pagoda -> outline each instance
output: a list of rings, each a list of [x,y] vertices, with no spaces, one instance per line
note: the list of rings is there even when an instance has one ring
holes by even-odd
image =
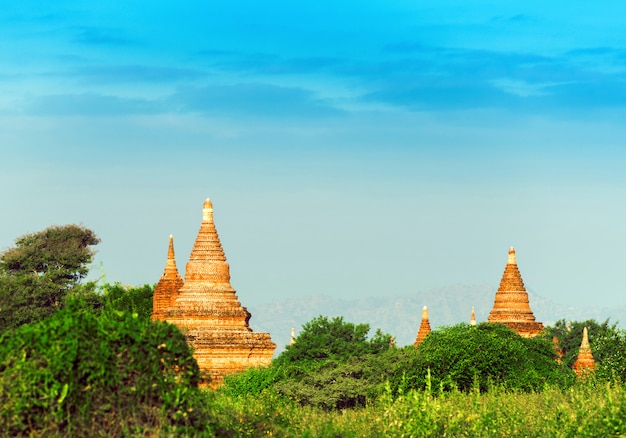
[[[204,204],[201,225],[186,268],[184,284],[179,278],[174,259],[173,242],[171,237],[165,271],[155,290],[153,319],[160,319],[176,325],[185,335],[194,352],[199,368],[210,375],[212,388],[218,386],[226,375],[238,372],[251,367],[266,366],[270,364],[276,345],[271,339],[269,333],[256,333],[249,327],[250,313],[241,305],[231,284],[228,264],[214,224],[212,203],[208,198]]]
[[[583,330],[583,335],[578,355],[576,360],[572,366],[575,372],[579,376],[583,376],[588,373],[594,371],[596,363],[593,357],[588,337],[588,331],[586,326]]]
[[[153,312],[151,316],[152,320],[164,319],[164,311],[173,305],[177,296],[184,283],[182,278],[179,273],[176,265],[175,258],[173,240],[173,235],[170,236],[167,262],[163,273],[155,288],[153,296]]]
[[[508,254],[508,260],[498,289],[495,296],[494,305],[488,317],[487,321],[491,323],[500,323],[505,325],[523,337],[533,337],[543,330],[543,323],[535,321],[535,317],[529,305],[529,298],[516,262],[516,254],[514,248],[511,247]]]
[[[423,342],[426,337],[431,331],[431,327],[429,322],[428,309],[425,305],[422,311],[422,318],[421,322],[414,345],[416,348]]]

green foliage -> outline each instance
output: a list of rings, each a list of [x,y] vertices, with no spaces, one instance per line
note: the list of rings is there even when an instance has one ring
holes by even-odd
[[[118,435],[127,434],[135,427],[156,427],[164,418],[173,423],[186,421],[194,389],[200,378],[199,370],[184,337],[174,326],[161,322],[152,322],[124,312],[105,312],[100,316],[70,306],[37,324],[23,326],[13,332],[7,332],[0,339],[0,429],[11,435],[24,434],[43,434]]]
[[[424,391],[411,390],[395,396],[389,386],[377,402],[356,410],[329,411],[299,404],[266,391],[261,394],[247,397],[234,397],[221,391],[205,393],[203,417],[211,424],[207,427],[213,436],[246,437],[273,436],[296,437],[379,437],[383,436],[404,437],[440,436],[455,437],[488,437],[499,436],[540,437],[579,437],[620,436],[626,434],[626,389],[620,385],[600,385],[590,382],[581,382],[567,389],[549,386],[538,392],[509,391],[501,387],[494,387],[488,393],[451,391],[434,396]]]
[[[593,343],[591,344],[592,352],[598,363],[596,367],[595,373],[598,378],[610,381],[616,380],[623,383],[626,382],[626,331],[615,329],[613,330],[608,330],[603,333],[597,334],[593,337]]]
[[[409,381],[407,386],[425,389],[427,385],[446,390],[458,389],[462,391],[468,391],[474,388],[485,391],[494,385],[529,391],[539,390],[547,384],[567,385],[573,380],[572,371],[557,364],[550,342],[542,338],[523,338],[504,326],[497,324],[482,323],[476,326],[461,324],[432,331],[420,346],[414,359],[408,358],[404,372]]]
[[[0,270],[10,275],[19,275],[30,274],[46,278],[60,287],[67,289],[85,277],[88,271],[88,265],[92,260],[94,252],[91,246],[97,245],[100,241],[92,230],[76,225],[67,225],[63,226],[53,226],[39,232],[25,235],[16,240],[15,247],[7,250],[0,256]]]
[[[140,318],[149,319],[152,313],[153,307],[153,300],[154,286],[146,284],[142,286],[133,287],[129,286],[122,286],[121,283],[116,283],[112,284],[105,284],[99,288],[104,297],[105,304],[108,309],[112,309],[120,311],[124,311],[137,314]]]
[[[287,346],[285,351],[277,358],[278,362],[283,364],[325,360],[332,360],[345,363],[350,357],[360,356],[366,354],[375,354],[390,348],[392,336],[384,334],[378,330],[372,339],[368,341],[367,336],[370,328],[368,324],[355,324],[343,321],[343,317],[337,317],[330,319],[324,316],[320,316],[304,324],[294,344]]]
[[[339,410],[366,406],[366,402],[375,400],[381,392],[386,379],[390,378],[389,371],[395,351],[393,350],[377,354],[368,354],[352,357],[345,362],[325,361],[317,368],[296,378],[284,379],[273,386],[275,390],[300,404],[316,406],[325,410]]]
[[[391,336],[377,330],[372,338],[368,339],[369,325],[345,322],[341,316],[331,319],[321,316],[305,324],[294,344],[289,346],[268,368],[254,369],[226,378],[222,392],[233,395],[260,394],[264,391],[274,391],[304,405],[311,405],[327,409],[341,409],[364,406],[367,400],[373,400],[380,391],[380,387],[386,377],[389,362],[383,358],[391,351]]]
[[[552,326],[545,328],[545,335],[551,339],[556,336],[558,340],[559,347],[563,354],[562,361],[566,366],[571,367],[577,357],[582,338],[583,328],[587,326],[588,330],[589,339],[595,359],[600,362],[604,360],[604,355],[615,355],[610,342],[606,342],[611,339],[618,340],[619,338],[618,334],[619,330],[616,323],[610,325],[608,319],[601,323],[591,319],[584,321],[573,321],[569,323],[569,329],[567,320],[561,319]],[[594,348],[596,338],[604,338],[603,347],[599,349]],[[618,351],[621,347],[617,345],[615,347]]]
[[[0,332],[29,323],[36,322],[51,315],[63,306],[65,297],[86,275],[94,254],[92,247],[100,242],[91,230],[75,225],[50,227],[40,232],[25,235],[17,239],[15,247],[6,250],[0,256]]]

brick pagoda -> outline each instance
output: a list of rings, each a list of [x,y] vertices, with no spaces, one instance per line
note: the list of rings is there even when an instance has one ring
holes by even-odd
[[[535,321],[535,317],[529,305],[529,298],[516,262],[516,253],[512,246],[509,251],[507,264],[504,271],[500,284],[495,296],[494,305],[487,319],[489,323],[500,323],[505,325],[523,337],[533,337],[543,330],[543,323]]]
[[[583,335],[580,348],[576,361],[573,363],[572,367],[578,376],[583,376],[588,373],[594,371],[596,365],[591,349],[588,337],[588,331],[586,326],[583,330]]]
[[[186,268],[184,283],[179,278],[174,259],[173,242],[171,238],[165,271],[155,290],[153,319],[161,319],[174,324],[184,333],[201,370],[207,372],[211,377],[211,386],[215,387],[222,382],[224,376],[252,367],[269,365],[276,346],[271,339],[269,333],[255,333],[249,326],[250,313],[240,303],[230,282],[229,267],[213,221],[213,210],[211,201],[207,199],[204,204],[201,225]]]
[[[422,311],[422,317],[421,322],[414,345],[416,348],[423,342],[426,337],[431,331],[431,327],[429,322],[428,309],[425,305]]]

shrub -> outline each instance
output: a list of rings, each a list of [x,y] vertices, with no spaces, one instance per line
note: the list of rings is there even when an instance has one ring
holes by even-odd
[[[539,390],[547,384],[569,385],[573,380],[573,373],[568,369],[558,364],[550,342],[544,338],[523,338],[503,325],[483,323],[473,327],[464,323],[432,331],[417,350],[417,358],[407,361],[413,369],[406,369],[405,373],[411,377],[411,386],[416,385],[420,388],[425,388],[427,384],[446,390],[457,388],[463,392],[475,388],[485,392],[491,385],[501,385],[508,388],[530,391]],[[430,380],[426,378],[430,372]]]
[[[186,421],[191,397],[200,377],[199,370],[183,335],[172,325],[161,322],[152,322],[124,312],[105,312],[100,316],[69,306],[37,324],[23,326],[13,332],[7,332],[0,339],[0,428],[9,434],[49,434],[53,433],[87,435],[121,435],[133,430],[157,428],[161,422]]]

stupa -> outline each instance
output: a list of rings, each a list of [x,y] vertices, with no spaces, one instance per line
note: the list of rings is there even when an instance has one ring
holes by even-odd
[[[231,284],[228,264],[214,224],[212,202],[208,199],[204,202],[201,226],[186,267],[185,280],[176,293],[172,293],[170,284],[164,280],[167,274],[168,280],[175,277],[175,266],[172,239],[164,274],[162,278],[163,285],[155,295],[153,319],[161,319],[174,324],[183,332],[192,348],[200,370],[208,373],[211,377],[211,386],[216,387],[222,382],[224,376],[252,367],[265,366],[270,364],[276,345],[271,339],[269,333],[255,333],[249,326],[250,313],[241,305]],[[168,295],[171,301],[169,306],[165,307]]]
[[[594,371],[596,363],[593,357],[588,337],[588,331],[586,326],[583,330],[583,335],[578,355],[576,360],[572,366],[574,370],[578,376],[582,376],[587,373]]]
[[[423,342],[426,337],[431,331],[430,322],[429,324],[428,308],[424,305],[422,312],[422,318],[421,322],[414,345],[416,348]]]
[[[514,248],[511,247],[508,254],[508,260],[498,289],[495,296],[494,305],[487,319],[489,323],[500,323],[505,325],[523,337],[533,337],[543,330],[543,323],[535,321],[535,317],[529,305],[529,298],[516,262],[516,254]]]
[[[173,236],[170,234],[167,262],[163,274],[155,288],[153,296],[153,312],[151,316],[153,320],[165,318],[163,312],[174,304],[175,300],[178,295],[180,290],[184,283],[182,278],[179,273],[176,265],[173,242]]]

